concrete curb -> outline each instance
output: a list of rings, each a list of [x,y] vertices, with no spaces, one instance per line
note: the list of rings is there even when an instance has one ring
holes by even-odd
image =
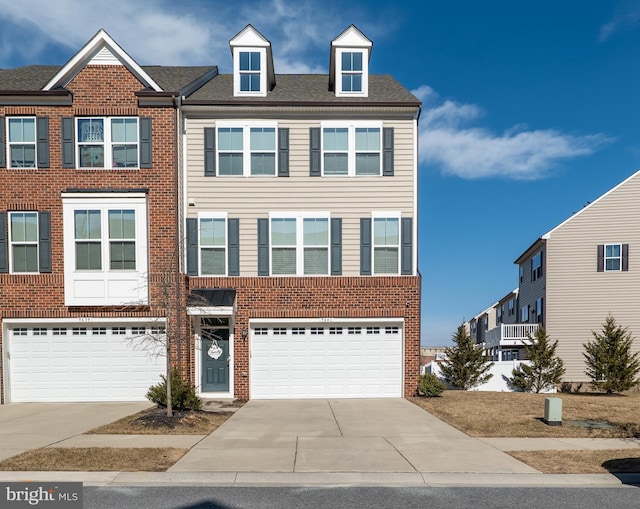
[[[161,472],[157,473],[125,472],[0,472],[0,481],[5,482],[38,481],[59,482],[75,481],[83,482],[85,486],[282,486],[384,486],[479,487],[619,487],[626,485],[640,485],[640,474],[620,474],[616,476],[609,474],[487,474],[465,473],[342,473],[273,473],[251,472],[204,472],[182,473]]]

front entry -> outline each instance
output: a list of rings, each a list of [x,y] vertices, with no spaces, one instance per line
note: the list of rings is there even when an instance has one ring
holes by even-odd
[[[209,318],[203,318],[200,331],[201,343],[201,392],[229,392],[230,384],[229,380],[230,366],[229,339],[229,325],[227,319]]]

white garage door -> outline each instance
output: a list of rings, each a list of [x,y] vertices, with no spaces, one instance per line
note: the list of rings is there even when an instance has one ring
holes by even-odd
[[[10,376],[9,381],[11,402],[107,401],[143,401],[150,385],[160,382],[160,374],[165,373],[165,358],[162,347],[139,340],[148,332],[159,338],[164,329],[155,326],[123,324],[93,326],[57,325],[22,326],[9,329],[8,353]]]
[[[313,398],[326,398],[402,397],[403,340],[402,327],[398,324],[289,324],[252,324],[251,331],[250,383],[251,387],[250,397],[256,399]]]

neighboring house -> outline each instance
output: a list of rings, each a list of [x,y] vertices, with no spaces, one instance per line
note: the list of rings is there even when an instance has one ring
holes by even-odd
[[[233,75],[218,75],[216,67],[145,67],[139,65],[102,30],[63,66],[32,66],[0,71],[0,269],[2,401],[104,401],[141,399],[165,368],[164,351],[150,356],[144,337],[161,338],[166,329],[162,282],[173,278],[178,299],[189,303],[173,320],[191,343],[172,352],[202,396],[246,398],[403,396],[415,394],[419,374],[420,310],[420,278],[417,268],[417,125],[421,102],[389,76],[368,73],[372,43],[352,25],[331,43],[329,75],[275,75],[270,43],[250,25],[230,41],[234,64]]]
[[[637,198],[640,194],[640,172],[637,172],[609,191],[536,240],[515,262],[519,267],[518,318],[516,325],[503,325],[490,332],[487,347],[498,347],[503,350],[527,340],[528,334],[533,335],[538,326],[543,326],[552,341],[558,340],[557,354],[563,359],[566,370],[564,382],[584,382],[589,380],[585,373],[584,344],[593,339],[592,331],[599,332],[609,313],[636,338],[640,335],[640,316],[637,311],[637,290],[640,286],[640,271],[633,261],[640,248],[640,230],[636,227],[640,220],[640,206]],[[640,339],[635,339],[632,351],[640,351]]]
[[[175,266],[173,255],[176,238],[176,100],[189,94],[195,81],[214,72],[215,68],[141,67],[102,29],[63,66],[30,66],[0,71],[0,305],[2,362],[0,372],[2,402],[39,401],[108,401],[140,399],[165,370],[164,351],[152,356],[141,339],[151,334],[160,338],[165,331],[164,314],[158,305],[160,275]]]
[[[191,290],[210,299],[210,304],[188,308],[196,340],[194,346],[195,382],[201,396],[248,398],[395,397],[415,394],[420,368],[420,278],[417,268],[417,122],[421,103],[390,76],[369,74],[372,43],[352,25],[330,43],[329,74],[305,75],[276,74],[270,42],[249,24],[230,41],[234,72],[229,75],[218,75],[183,102],[185,188],[181,211],[185,218],[186,266]],[[207,354],[214,340],[224,352],[216,359]]]

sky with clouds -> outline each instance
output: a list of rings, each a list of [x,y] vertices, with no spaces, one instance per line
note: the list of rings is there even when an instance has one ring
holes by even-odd
[[[420,119],[419,194],[419,267],[423,277],[423,345],[447,344],[460,321],[475,316],[517,286],[517,270],[513,261],[537,238],[638,169],[640,161],[640,127],[635,120],[640,103],[640,3],[634,0],[541,0],[517,3],[510,0],[410,0],[391,2],[376,0],[259,0],[181,0],[93,0],[0,0],[0,69],[32,64],[63,64],[102,27],[141,65],[218,65],[222,73],[232,70],[228,41],[249,22],[272,42],[276,73],[327,73],[330,41],[352,23],[374,42],[370,72],[391,74],[424,103]]]

